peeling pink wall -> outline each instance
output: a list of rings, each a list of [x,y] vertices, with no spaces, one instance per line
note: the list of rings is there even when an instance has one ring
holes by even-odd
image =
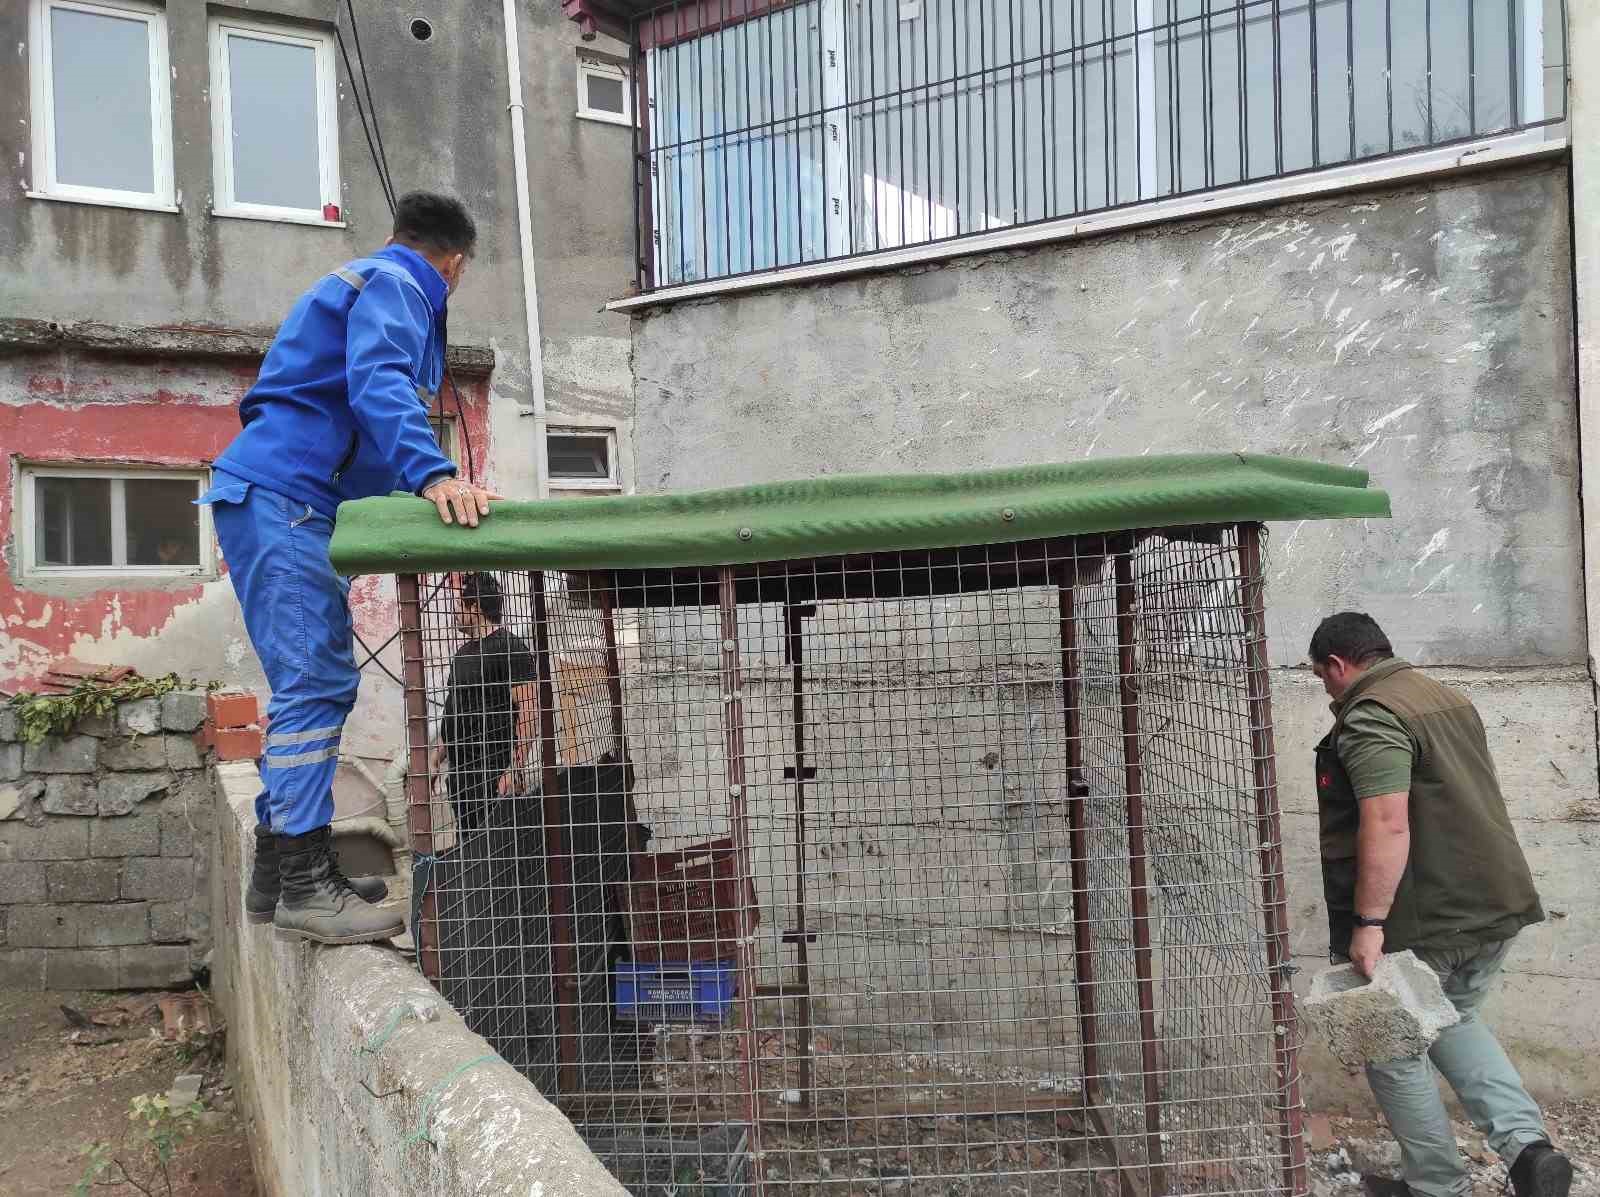
[[[245,644],[232,591],[226,580],[141,579],[137,584],[107,584],[108,579],[30,581],[16,578],[19,536],[30,532],[17,527],[14,508],[20,464],[139,464],[172,468],[208,466],[238,430],[237,403],[254,380],[257,366],[50,355],[0,360],[0,452],[5,458],[6,485],[0,488],[0,526],[5,529],[5,561],[0,567],[0,690],[35,678],[58,656],[132,664],[146,673],[174,670],[199,679],[236,682],[259,689],[259,671]],[[376,646],[397,626],[391,587],[381,578],[362,578],[352,588],[352,606],[359,635]],[[462,385],[463,418],[481,471],[488,456],[488,380],[477,379]]]

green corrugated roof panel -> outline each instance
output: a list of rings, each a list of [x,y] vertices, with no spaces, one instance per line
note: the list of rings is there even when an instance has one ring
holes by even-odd
[[[482,568],[623,569],[729,565],[850,554],[1005,543],[1076,534],[1216,523],[1390,516],[1388,494],[1368,486],[1366,471],[1267,455],[1217,454],[1119,458],[955,474],[843,476],[680,494],[497,503],[478,529],[443,525],[430,504],[401,495],[342,504],[331,549],[333,564],[343,574],[403,573]]]

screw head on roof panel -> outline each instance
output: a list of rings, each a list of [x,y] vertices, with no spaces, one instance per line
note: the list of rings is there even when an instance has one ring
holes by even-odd
[[[741,527],[738,532],[738,536],[741,541],[749,541],[753,539],[753,530],[748,527]]]
[[[1015,513],[1014,509],[1008,508],[1002,509],[1001,516],[1002,520],[1009,522],[1015,520]]]

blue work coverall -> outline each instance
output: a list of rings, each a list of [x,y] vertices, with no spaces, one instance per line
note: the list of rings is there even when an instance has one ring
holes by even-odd
[[[249,636],[271,689],[268,735],[261,764],[264,790],[255,803],[258,821],[278,834],[301,835],[332,822],[332,785],[344,723],[355,702],[359,676],[354,660],[348,581],[336,575],[327,556],[337,507],[343,501],[423,488],[457,470],[438,448],[423,395],[437,390],[443,371],[446,282],[430,262],[408,248],[392,245],[323,277],[302,296],[278,331],[256,382],[240,404],[242,430],[213,466],[213,486],[199,501],[208,505]]]

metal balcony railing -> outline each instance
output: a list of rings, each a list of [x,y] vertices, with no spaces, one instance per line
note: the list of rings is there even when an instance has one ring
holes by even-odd
[[[1565,7],[1561,0],[781,0],[676,0],[635,20],[634,74],[639,287],[645,291],[926,244],[1550,125],[1566,118]]]

